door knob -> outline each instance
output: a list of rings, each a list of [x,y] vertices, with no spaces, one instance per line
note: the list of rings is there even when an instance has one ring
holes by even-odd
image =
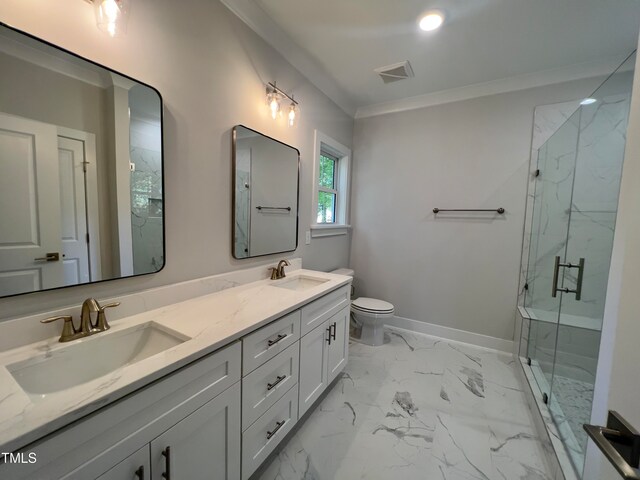
[[[43,261],[50,262],[58,261],[60,260],[60,256],[59,252],[49,252],[51,253],[46,253],[45,257],[35,258],[34,261],[41,262],[45,262]]]

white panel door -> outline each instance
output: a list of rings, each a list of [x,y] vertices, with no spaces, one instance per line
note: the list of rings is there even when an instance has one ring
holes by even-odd
[[[326,321],[300,339],[300,345],[299,392],[299,419],[322,393],[328,385],[327,368],[327,360],[329,332],[329,323]]]
[[[241,440],[240,407],[241,403],[240,381],[210,401],[151,442],[152,480],[223,480],[240,479],[241,454],[240,456]]]
[[[63,266],[61,261],[51,261],[37,260],[46,257],[47,253],[57,253],[62,259],[62,248],[60,224],[60,200],[58,188],[59,169],[58,165],[57,132],[54,126],[0,113],[0,295],[10,295],[40,289],[52,288],[63,284]]]
[[[84,143],[80,140],[63,137],[58,137],[59,173],[59,184],[61,208],[61,233],[63,253],[62,261],[64,268],[64,285],[72,285],[90,282],[89,265],[89,254],[87,238],[87,216],[86,207],[85,176],[84,172],[85,160]]]
[[[329,319],[331,341],[328,345],[328,379],[327,383],[330,384],[345,367],[348,359],[350,307],[346,307],[335,315]]]

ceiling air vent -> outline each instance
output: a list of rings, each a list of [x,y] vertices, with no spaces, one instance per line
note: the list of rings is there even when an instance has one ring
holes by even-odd
[[[378,68],[373,71],[379,74],[385,84],[394,82],[405,79],[410,78],[414,76],[414,74],[409,61],[406,61]]]

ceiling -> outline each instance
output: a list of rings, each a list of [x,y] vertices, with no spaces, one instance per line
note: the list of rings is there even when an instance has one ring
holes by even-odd
[[[519,77],[531,79],[536,75],[548,83],[584,76],[592,72],[603,73],[637,46],[640,21],[640,2],[636,0],[221,0],[277,49],[346,111],[365,110],[369,106],[383,103],[389,105],[404,99]],[[385,85],[373,69],[409,59],[416,77]],[[420,15],[431,8],[446,12],[446,21],[442,28],[434,32],[422,32],[416,27]]]

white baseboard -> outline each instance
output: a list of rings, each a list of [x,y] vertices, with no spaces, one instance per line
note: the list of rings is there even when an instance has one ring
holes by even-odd
[[[421,333],[446,339],[470,344],[486,348],[512,353],[513,345],[513,341],[484,335],[425,322],[396,316],[395,316],[387,322],[387,325],[419,333]]]

